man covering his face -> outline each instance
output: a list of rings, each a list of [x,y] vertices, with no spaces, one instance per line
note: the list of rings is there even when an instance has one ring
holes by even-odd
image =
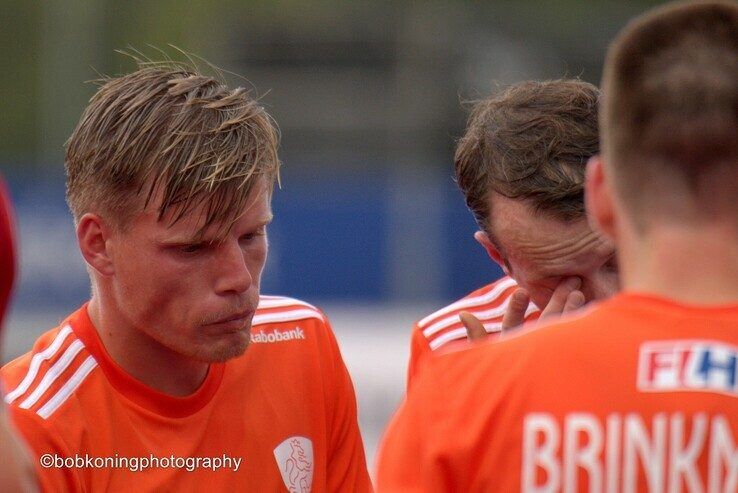
[[[455,157],[456,179],[480,228],[475,237],[491,258],[503,268],[506,276],[481,288],[419,321],[413,329],[408,384],[412,381],[427,356],[452,341],[467,338],[467,332],[458,315],[465,312],[478,319],[481,332],[495,332],[529,321],[577,308],[590,301],[608,297],[617,292],[617,263],[612,242],[589,226],[585,215],[583,186],[586,163],[599,149],[597,118],[599,91],[593,85],[577,80],[556,80],[544,82],[524,82],[511,86],[500,93],[475,103],[466,132],[458,145]]]
[[[379,455],[378,492],[649,491],[734,491],[738,490],[738,215],[738,5],[733,2],[687,2],[662,6],[632,21],[610,46],[605,64],[601,121],[603,154],[589,161],[586,184],[586,206],[594,227],[617,245],[623,292],[576,314],[516,332],[497,340],[432,358],[390,426]]]

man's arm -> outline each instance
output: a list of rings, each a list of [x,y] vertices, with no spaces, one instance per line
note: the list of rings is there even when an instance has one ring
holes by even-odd
[[[81,491],[82,487],[77,474],[77,469],[63,467],[58,463],[61,459],[75,456],[67,448],[61,438],[48,427],[46,422],[32,411],[21,409],[11,405],[7,408],[9,421],[17,428],[29,449],[30,461],[27,454],[23,453],[26,458],[23,474],[34,476],[31,480],[34,486],[37,482],[42,492],[54,492]]]
[[[0,402],[0,491],[7,492],[26,492],[37,491],[35,472],[28,453],[18,438],[8,418],[5,402]]]

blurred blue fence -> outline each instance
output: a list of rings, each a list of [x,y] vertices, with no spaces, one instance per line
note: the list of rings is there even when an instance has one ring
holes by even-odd
[[[353,168],[340,170],[303,166],[284,169],[281,189],[275,192],[273,204],[275,219],[270,229],[270,255],[263,281],[263,292],[286,294],[320,302],[404,302],[425,301],[442,303],[456,298],[500,276],[500,271],[487,257],[473,239],[475,225],[448,173],[435,168],[424,169],[418,174],[419,180],[378,167],[367,167],[365,172]],[[15,167],[6,173],[17,209],[21,239],[21,278],[15,301],[16,309],[24,311],[75,307],[89,296],[89,286],[83,262],[78,252],[71,219],[64,200],[64,177],[58,168],[29,167],[24,170]]]

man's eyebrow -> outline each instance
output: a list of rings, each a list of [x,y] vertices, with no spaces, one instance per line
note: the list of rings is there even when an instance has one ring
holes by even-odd
[[[204,243],[208,243],[208,239],[203,238],[199,238],[195,236],[186,236],[176,236],[157,240],[157,243],[164,246],[171,246],[186,245]]]
[[[157,243],[166,246],[170,246],[205,243],[212,243],[217,242],[217,239],[195,235],[183,234],[157,240]],[[272,222],[274,217],[272,213],[270,213],[258,221],[249,226],[247,229],[257,229],[266,226]]]
[[[269,225],[272,221],[274,216],[270,214],[270,215],[254,223],[246,229],[256,229]]]

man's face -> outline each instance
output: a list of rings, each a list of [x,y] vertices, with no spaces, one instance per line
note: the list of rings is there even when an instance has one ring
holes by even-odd
[[[591,229],[585,218],[568,222],[535,212],[532,206],[526,202],[492,194],[490,206],[493,213],[492,226],[498,245],[501,264],[508,274],[516,280],[519,285],[527,290],[533,302],[541,309],[545,308],[556,287],[568,277],[579,277],[581,281],[580,291],[584,294],[586,302],[612,296],[618,289],[617,261],[614,245],[606,238]]]
[[[264,183],[259,183],[253,190],[243,213],[223,239],[215,242],[215,228],[208,229],[200,240],[195,236],[204,221],[205,211],[197,209],[173,225],[166,220],[158,221],[156,208],[151,206],[133,219],[126,231],[113,233],[110,250],[114,271],[110,282],[118,313],[126,318],[125,323],[149,337],[151,342],[188,357],[206,362],[223,361],[242,354],[248,346],[252,319],[258,303],[260,279],[267,255],[266,227],[272,218],[269,192]]]

